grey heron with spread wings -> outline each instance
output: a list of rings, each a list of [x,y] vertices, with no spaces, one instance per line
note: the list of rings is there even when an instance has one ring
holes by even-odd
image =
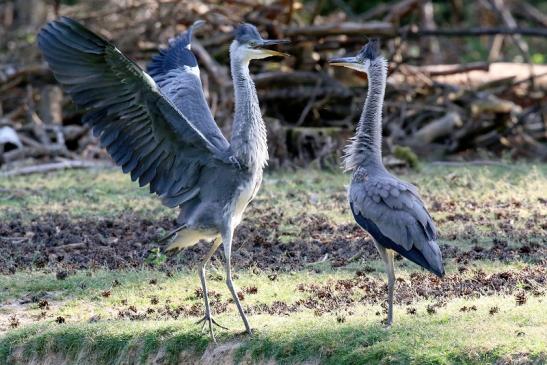
[[[331,65],[347,67],[368,74],[368,93],[356,133],[347,148],[344,161],[346,170],[352,172],[348,195],[351,211],[357,223],[370,234],[385,264],[388,277],[388,302],[387,325],[391,325],[393,321],[393,300],[395,280],[394,267],[394,251],[440,277],[444,276],[444,269],[440,250],[436,242],[437,238],[436,228],[415,186],[399,179],[390,174],[383,165],[381,148],[382,132],[382,111],[387,75],[387,61],[379,52],[379,41],[372,38],[355,57],[337,58],[330,60]]]
[[[39,33],[38,44],[55,77],[76,104],[86,111],[82,121],[89,126],[116,163],[142,186],[149,185],[150,193],[156,193],[167,207],[179,207],[178,227],[168,249],[179,249],[197,244],[202,239],[212,241],[212,246],[202,263],[199,273],[204,295],[205,313],[203,324],[208,323],[211,336],[214,340],[213,323],[205,277],[206,264],[222,243],[225,256],[226,282],[248,333],[252,333],[232,281],[231,253],[234,230],[241,221],[244,210],[257,193],[262,181],[262,173],[268,158],[265,123],[262,118],[255,87],[249,72],[249,61],[283,54],[265,47],[287,41],[263,39],[255,27],[249,24],[240,24],[235,31],[235,39],[230,46],[231,68],[235,92],[235,110],[231,142],[227,141],[216,124],[204,96],[196,59],[191,50],[192,31],[199,23],[177,38],[150,62],[147,73],[109,42],[70,18],[63,17],[47,24]]]

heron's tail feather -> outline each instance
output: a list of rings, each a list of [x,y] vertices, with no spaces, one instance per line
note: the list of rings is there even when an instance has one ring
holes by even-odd
[[[169,232],[164,236],[157,241],[159,243],[164,243],[170,239],[177,234],[177,232],[187,227],[184,225],[183,225],[174,229]]]
[[[414,246],[409,250],[393,241],[382,233],[376,224],[370,220],[365,218],[360,214],[354,214],[355,221],[370,234],[378,244],[388,249],[390,249],[398,253],[402,256],[442,278],[445,274],[440,251],[435,241],[430,241],[426,247],[429,251],[422,251]]]

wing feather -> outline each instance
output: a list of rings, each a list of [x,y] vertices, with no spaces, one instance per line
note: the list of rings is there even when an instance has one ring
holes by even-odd
[[[385,176],[363,179],[351,184],[349,198],[352,211],[358,223],[370,233],[381,244],[400,253],[404,256],[439,275],[443,272],[441,253],[436,241],[437,237],[436,228],[415,187],[386,174]]]
[[[78,106],[86,110],[82,121],[91,127],[94,134],[125,173],[131,173],[131,178],[143,186],[150,183],[150,190],[160,195],[168,206],[183,204],[191,195],[199,192],[198,182],[202,167],[227,160],[230,147],[208,139],[208,135],[201,130],[164,95],[152,78],[107,41],[70,18],[63,17],[46,25],[38,35],[38,44],[56,78]],[[183,184],[173,184],[180,180]]]
[[[170,99],[177,108],[186,116],[193,121],[196,128],[212,143],[220,149],[229,149],[229,144],[218,127],[212,115],[204,95],[197,60],[191,49],[192,32],[203,22],[198,21],[186,31],[171,41],[169,46],[153,58],[147,68],[148,72],[158,85],[166,97]]]

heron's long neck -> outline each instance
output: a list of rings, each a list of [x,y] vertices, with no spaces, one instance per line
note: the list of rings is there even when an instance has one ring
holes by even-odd
[[[385,92],[387,72],[387,64],[384,58],[374,60],[370,65],[368,75],[368,92],[362,113],[357,128],[356,133],[350,144],[346,149],[345,161],[345,166],[347,170],[352,170],[365,162],[372,163],[381,163],[382,157],[381,147],[382,141],[382,111]]]
[[[231,65],[231,69],[235,93],[235,111],[231,142],[232,148],[239,161],[250,169],[262,169],[267,163],[268,157],[266,128],[262,117],[255,86],[251,78],[248,67],[249,61],[232,54]]]

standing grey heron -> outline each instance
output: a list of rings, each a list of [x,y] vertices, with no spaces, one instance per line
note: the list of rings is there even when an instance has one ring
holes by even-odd
[[[348,197],[352,213],[357,223],[371,235],[384,262],[388,278],[388,302],[387,327],[391,326],[393,319],[393,300],[395,280],[394,267],[394,251],[440,277],[444,276],[444,269],[440,250],[436,242],[437,236],[435,226],[419,195],[416,187],[395,177],[388,172],[382,162],[381,142],[382,138],[382,111],[387,75],[387,62],[379,51],[379,43],[377,39],[371,39],[355,57],[334,58],[329,61],[331,65],[347,67],[368,74],[368,93],[355,135],[351,140],[345,151],[344,163],[346,171],[352,171],[352,177],[348,192]]]
[[[214,341],[213,324],[217,325],[211,313],[205,276],[206,265],[219,246],[223,245],[225,257],[226,282],[248,333],[252,333],[232,280],[231,253],[234,230],[241,221],[244,210],[257,193],[268,157],[265,123],[262,118],[255,87],[249,72],[250,60],[285,55],[265,47],[287,41],[263,39],[255,27],[249,24],[238,25],[230,48],[231,68],[235,91],[235,111],[231,143],[227,141],[216,124],[204,97],[197,62],[190,45],[192,30],[198,23],[173,41],[170,46],[154,58],[148,68],[149,75],[110,43],[70,18],[63,17],[47,24],[38,35],[38,44],[55,77],[78,106],[86,110],[82,121],[89,126],[116,163],[121,166],[124,173],[130,173],[133,181],[138,180],[141,187],[149,184],[150,192],[159,195],[167,207],[181,207],[177,221],[179,226],[172,234],[176,236],[167,249],[179,249],[197,244],[201,239],[212,240],[212,246],[202,263],[199,272],[204,297],[205,317],[199,322],[208,323],[211,336]]]

